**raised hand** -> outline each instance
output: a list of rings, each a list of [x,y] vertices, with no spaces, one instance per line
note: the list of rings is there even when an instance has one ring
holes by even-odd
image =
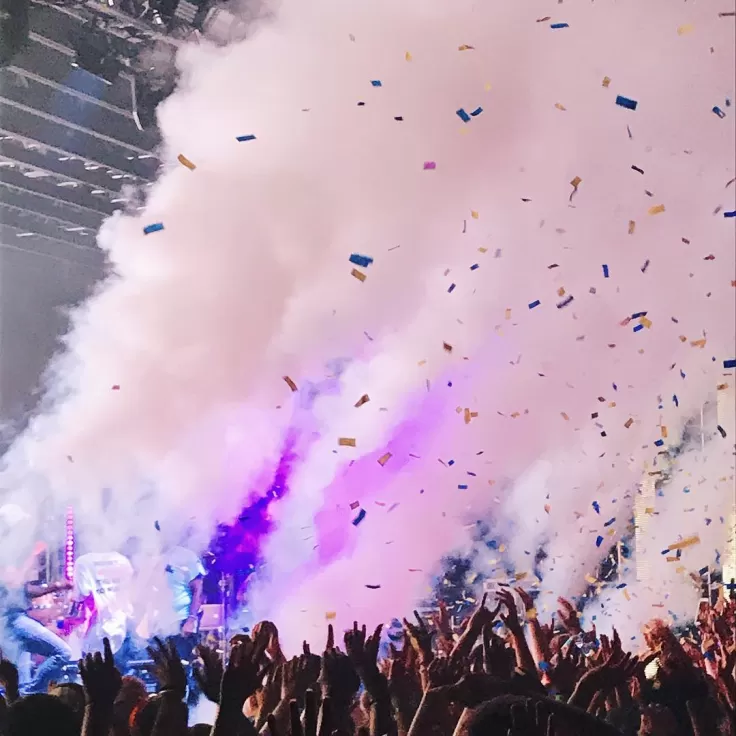
[[[355,621],[352,629],[345,632],[344,640],[347,654],[350,659],[359,672],[362,670],[368,671],[377,670],[377,657],[380,644],[380,640],[383,624],[378,625],[370,637],[365,636],[367,632],[365,624],[360,629]]]
[[[582,633],[582,629],[576,609],[568,600],[560,596],[557,600],[560,607],[557,612],[561,622],[564,627],[569,633],[574,634]]]
[[[502,590],[497,593],[497,599],[500,605],[506,608],[507,614],[501,615],[501,619],[506,627],[511,632],[515,634],[521,632],[522,628],[519,618],[515,599],[513,595],[510,591]]]
[[[160,687],[160,692],[173,692],[181,699],[185,697],[187,686],[187,680],[185,671],[175,646],[173,639],[169,639],[165,644],[160,638],[156,637],[153,645],[148,647],[147,651],[154,664],[154,673]]]
[[[416,653],[420,664],[429,664],[433,658],[432,641],[432,634],[416,610],[413,612],[417,622],[417,626],[413,624],[406,619],[402,619],[408,640],[412,648]]]
[[[93,655],[88,653],[85,658],[79,661],[79,670],[88,704],[105,708],[111,708],[121,688],[122,682],[122,677],[115,665],[109,639],[103,638],[104,657],[98,652]]]
[[[246,700],[256,692],[261,685],[264,677],[272,665],[269,661],[264,663],[264,655],[265,647],[263,642],[256,643],[246,637],[241,642],[231,650],[229,662],[223,674],[220,693],[220,703],[222,708],[227,705],[237,707],[241,710]]]
[[[220,687],[224,669],[221,658],[216,651],[209,647],[205,646],[200,646],[197,650],[201,665],[194,670],[194,676],[202,693],[212,702],[219,703]]]

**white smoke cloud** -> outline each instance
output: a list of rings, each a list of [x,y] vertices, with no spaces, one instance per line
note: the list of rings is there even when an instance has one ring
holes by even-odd
[[[200,541],[242,504],[242,494],[274,467],[294,412],[285,374],[302,386],[335,357],[350,358],[337,393],[318,396],[286,497],[272,508],[278,527],[264,550],[271,578],[254,591],[252,610],[280,622],[287,645],[321,632],[328,610],[344,625],[356,617],[371,623],[411,610],[443,553],[468,545],[467,523],[491,515],[517,571],[529,569],[537,546],[548,545],[543,589],[578,594],[609,545],[625,532],[641,472],[655,459],[663,422],[674,437],[722,379],[722,361],[734,356],[733,224],[713,209],[734,207],[733,164],[733,26],[704,5],[676,7],[664,0],[615,6],[421,1],[355,3],[282,1],[276,14],[254,23],[248,39],[224,48],[202,42],[181,49],[179,90],[158,109],[168,167],[150,194],[144,215],[112,217],[99,236],[114,273],[74,317],[65,355],[54,363],[48,404],[11,449],[3,485],[29,492],[31,472],[42,496],[78,507],[88,545],[115,545],[136,534],[151,548],[193,523]],[[722,496],[715,474],[733,472],[720,463],[704,468],[709,481],[698,486],[698,509]],[[668,517],[668,532],[686,535],[700,527],[683,511]],[[350,275],[352,251],[374,257],[363,283]],[[700,529],[703,550],[716,549],[720,526]],[[621,320],[643,311],[652,324],[636,332]],[[652,614],[633,597],[627,611],[638,624]],[[617,94],[639,101],[636,112],[615,105]],[[368,512],[361,525],[352,526],[355,500]],[[100,489],[113,488],[111,506],[103,512]],[[484,111],[463,124],[455,110]],[[194,172],[175,163],[180,153],[196,164]],[[142,227],[158,221],[165,230],[145,236]],[[339,437],[355,438],[356,448],[337,446]]]

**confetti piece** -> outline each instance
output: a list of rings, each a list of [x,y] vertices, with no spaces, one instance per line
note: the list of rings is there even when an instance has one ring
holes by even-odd
[[[695,534],[671,545],[669,547],[668,551],[673,551],[685,549],[685,548],[699,544],[701,540],[700,539],[699,535]]]
[[[540,300],[536,300],[530,303],[529,303],[528,307],[530,310],[533,309],[541,304],[541,302]]]
[[[580,184],[582,181],[581,177],[577,176],[569,183],[576,189]]]
[[[119,391],[120,389],[120,385],[116,385],[118,384],[111,386],[111,390],[115,391]]]
[[[160,524],[158,520],[157,519],[154,523],[154,527],[156,531],[161,531],[161,527]]]
[[[632,165],[631,168],[633,170],[643,175],[644,175],[645,171],[640,168],[634,165]]]
[[[352,525],[357,526],[364,520],[366,516],[366,512],[365,509],[361,509],[356,517],[352,520]]]
[[[610,84],[611,80],[608,76],[605,76],[602,81],[602,85],[604,88],[608,88]]]
[[[426,161],[425,163],[424,161],[423,169],[426,170],[435,170],[436,168],[436,162],[432,161]]]
[[[375,584],[366,584],[365,587],[369,589],[376,590],[381,588],[381,585]]]
[[[602,267],[604,278],[609,278],[609,268],[607,264],[603,264]]]
[[[355,403],[354,407],[357,408],[370,401],[369,396],[368,394],[365,394],[360,397],[360,399]]]
[[[478,269],[479,268],[479,264],[476,263],[476,264],[471,265],[470,270],[473,271]]]
[[[329,621],[331,620],[335,620],[337,616],[337,612],[326,612],[325,615],[325,619]]]
[[[600,507],[598,502],[597,501],[593,501],[591,505],[597,514],[600,514]]]
[[[726,117],[726,113],[717,106],[712,107],[712,112],[717,115],[720,119],[722,119]]]
[[[386,465],[386,464],[392,456],[392,453],[388,452],[385,453],[385,454],[381,456],[378,460],[379,465],[383,466],[382,467]]]
[[[600,547],[604,540],[604,537],[603,537],[599,535],[596,540],[596,547]]]
[[[677,34],[680,36],[685,35],[691,32],[695,27],[691,24],[686,24],[677,27]]]
[[[353,438],[342,437],[338,439],[338,445],[348,447],[356,447],[356,440]]]
[[[456,285],[455,283],[451,283],[448,289],[448,293],[452,293],[456,287]]]
[[[367,267],[375,260],[371,257],[354,253],[349,256],[349,261],[354,264],[363,267]]]
[[[382,82],[379,80],[371,80],[371,85],[374,87],[382,87]]]
[[[471,117],[476,117],[480,115],[483,111],[483,107],[478,107],[470,113]]]
[[[291,390],[293,392],[297,392],[298,388],[295,382],[288,376],[282,376],[283,380],[284,380]]]
[[[617,105],[633,111],[637,109],[638,102],[629,98],[619,95],[616,98],[615,104]]]
[[[510,320],[512,311],[510,308],[506,308],[508,309],[505,309],[505,318],[506,320]]]
[[[468,486],[467,484],[459,484],[458,487],[459,490],[467,490]]]
[[[652,321],[650,320],[644,316],[643,315],[640,319],[640,324],[648,329],[652,327]]]
[[[564,299],[555,305],[559,309],[561,309],[569,305],[574,299],[573,295],[569,295]]]
[[[178,154],[177,160],[184,166],[192,171],[196,169],[196,165],[186,157],[182,154]]]
[[[458,51],[474,50],[474,47],[470,45],[464,44],[463,44],[458,47]]]
[[[143,232],[147,235],[156,232],[164,230],[164,225],[161,223],[155,223],[144,227]]]
[[[353,510],[359,508],[360,504],[358,501],[355,501],[350,503],[350,509]]]
[[[736,368],[736,358],[731,358],[733,359],[727,359],[723,361],[723,365],[724,369],[727,369]]]
[[[256,139],[255,135],[249,134],[251,135],[245,135],[237,136],[236,139],[239,142],[246,142],[251,141]]]
[[[466,123],[470,121],[471,119],[470,115],[462,108],[461,108],[456,111],[456,115],[464,122]]]
[[[412,60],[412,55],[408,50],[405,54],[405,60],[408,62]]]
[[[361,272],[354,268],[352,269],[351,270],[351,275],[355,278],[361,282],[365,281],[367,277],[367,275]]]
[[[717,425],[717,428],[722,437],[722,438],[726,438],[727,434],[725,430],[721,425]]]
[[[568,28],[570,24],[566,23],[554,23],[550,25],[551,30],[552,29],[559,29]]]
[[[695,347],[704,348],[706,344],[706,339],[702,338],[701,339],[693,341],[690,342],[691,347]]]
[[[645,273],[648,268],[650,264],[650,260],[648,259],[647,259],[640,269],[642,273]]]
[[[673,395],[672,398],[672,400],[676,407],[679,407],[679,401],[677,395]]]
[[[732,218],[736,217],[736,210],[732,211],[724,211],[723,216],[724,214],[724,218]]]
[[[628,224],[628,233],[629,235],[633,235],[635,231],[636,223],[635,221],[631,220],[630,220]]]
[[[604,523],[604,527],[608,527],[612,525],[616,521],[615,516]]]
[[[662,439],[657,439],[654,443],[655,446],[660,447],[664,445],[664,443]]]
[[[471,210],[471,217],[476,220],[479,219],[479,214],[477,211]]]
[[[449,353],[451,353],[453,349],[452,345],[446,342],[443,342],[443,350]]]
[[[648,214],[650,215],[654,215],[659,214],[665,211],[665,206],[662,204],[658,205],[656,205],[649,208],[648,210]]]
[[[633,418],[629,418],[625,423],[624,425],[626,429],[630,428],[634,421]]]
[[[555,103],[555,108],[562,111],[566,111],[567,109],[564,105],[558,102],[559,103]]]

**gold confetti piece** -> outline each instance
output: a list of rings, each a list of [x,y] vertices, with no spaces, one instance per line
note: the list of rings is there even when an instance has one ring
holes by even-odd
[[[555,103],[555,108],[562,111],[566,111],[566,107],[560,103]]]
[[[648,210],[648,214],[651,215],[655,215],[661,213],[665,211],[665,207],[663,204],[659,204],[651,207]]]
[[[652,515],[654,512],[654,507],[646,507],[645,509],[645,513],[648,515]]]
[[[471,420],[471,416],[470,409],[465,407],[464,412],[464,420],[465,424],[469,424]]]
[[[520,416],[520,412],[516,411],[511,414],[510,417],[516,419],[514,418],[518,418]]]
[[[691,346],[694,347],[704,348],[706,344],[706,340],[705,338],[701,338],[701,339],[689,342]]]
[[[536,620],[537,618],[537,611],[535,608],[531,608],[526,611],[526,613],[527,619],[532,620]]]
[[[368,394],[363,394],[355,404],[354,407],[357,408],[370,401]]]
[[[602,85],[604,88],[608,88],[609,84],[610,86],[611,79],[607,76],[605,76],[602,81]]]
[[[661,436],[664,438],[667,438],[668,436],[668,430],[666,426],[662,425],[660,428],[661,432]]]
[[[409,51],[408,50],[405,54],[405,59],[407,62],[411,61],[413,57]]]
[[[625,423],[624,425],[626,429],[630,428],[634,421],[633,418],[629,418]]]
[[[338,613],[334,612],[326,612],[325,615],[325,619],[329,621],[331,620],[335,620]]]
[[[479,219],[479,214],[477,211],[471,210],[471,217],[474,219]]]
[[[557,292],[558,296],[562,297],[563,296],[566,294],[564,287],[560,287]]]
[[[392,456],[392,453],[388,452],[385,453],[385,454],[381,456],[378,460],[379,465],[384,466],[385,466],[388,461]]]
[[[491,89],[492,88],[490,83],[486,83],[484,86],[484,90],[486,91],[490,91]]]
[[[723,384],[718,384],[717,389],[717,390],[721,391],[722,390],[727,390],[729,386],[729,384],[727,383],[721,383]]]
[[[574,188],[578,187],[582,181],[582,179],[578,176],[576,176],[570,183]]]
[[[587,574],[585,576],[586,583],[587,582],[592,585],[593,585],[598,583],[598,579],[591,575]]]
[[[187,168],[193,171],[196,169],[196,165],[186,157],[182,154],[179,154],[177,158],[180,163]]]
[[[616,402],[614,401],[610,401],[608,404],[609,409],[610,408],[614,408],[616,406]]]
[[[634,220],[630,220],[628,224],[628,233],[629,235],[633,235],[635,231],[636,223]]]
[[[565,412],[561,412],[561,414],[562,418],[566,421],[569,421],[569,417]]]
[[[443,342],[443,348],[446,352],[451,353],[453,349],[452,345],[446,342]]]
[[[351,275],[363,283],[366,279],[366,274],[365,274],[361,272],[356,269],[352,269],[351,271]]]
[[[461,406],[457,406],[456,409],[456,413],[459,414],[463,411],[463,408]]]
[[[645,328],[649,329],[652,325],[652,321],[647,318],[648,317],[642,316],[640,319],[640,324],[642,324]]]
[[[427,360],[425,359],[418,361],[418,366],[420,367],[425,365],[427,362]]]
[[[686,24],[677,27],[677,34],[680,36],[685,35],[689,33],[694,30],[694,24]]]
[[[699,535],[695,534],[680,541],[673,544],[669,545],[668,549],[671,551],[682,549],[699,544],[701,540],[700,539]]]
[[[458,47],[458,51],[474,50],[474,47],[470,45],[464,44],[463,44]]]
[[[630,595],[627,589],[624,588],[623,590],[624,596],[625,597],[627,601],[629,601],[631,600]]]
[[[684,343],[685,342],[687,342],[687,337],[683,335],[680,335],[679,338],[680,341]]]
[[[352,447],[356,447],[356,440],[353,438],[342,437],[338,439],[338,445],[341,446]]]
[[[506,308],[505,311],[505,318],[506,320],[510,320],[511,318],[511,311],[513,311],[509,308]]]
[[[478,250],[481,253],[486,253],[488,250],[488,248],[483,247],[479,247]]]
[[[287,384],[293,393],[294,392],[298,391],[298,388],[294,381],[288,376],[283,376],[283,379]]]
[[[686,571],[686,570],[685,566],[679,565],[681,566],[676,567],[675,570],[676,573],[680,574]]]

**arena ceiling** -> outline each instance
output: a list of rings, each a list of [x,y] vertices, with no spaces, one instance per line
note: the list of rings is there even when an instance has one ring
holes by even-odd
[[[177,15],[164,24],[158,12],[127,0],[124,8],[112,0],[101,3],[90,1],[58,4],[27,3],[28,35],[23,47],[0,67],[0,240],[4,245],[49,253],[74,249],[77,256],[99,258],[95,234],[104,218],[125,206],[131,189],[140,193],[154,179],[159,165],[155,150],[159,141],[153,120],[150,87],[139,84],[148,74],[146,53],[155,47],[173,49],[182,33],[191,33],[196,7],[185,2],[174,7]],[[166,92],[160,89],[153,93],[154,103]],[[16,0],[4,0],[4,5],[17,4]]]

